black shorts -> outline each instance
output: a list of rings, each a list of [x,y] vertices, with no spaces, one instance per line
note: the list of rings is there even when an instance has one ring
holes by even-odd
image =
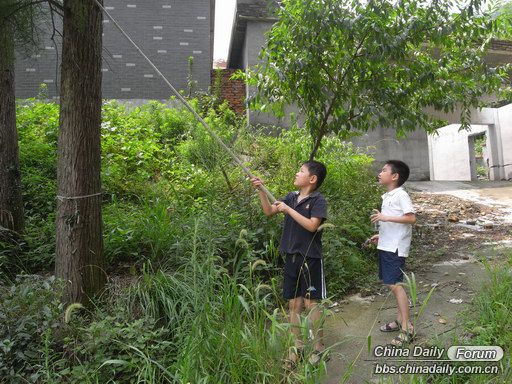
[[[405,257],[398,256],[398,251],[392,252],[382,250],[378,250],[379,266],[379,278],[385,283],[383,284],[393,285],[403,281],[403,276],[405,268]]]
[[[299,254],[285,254],[284,276],[283,287],[283,297],[288,300],[300,297],[313,300],[320,300],[326,298],[326,291],[322,259],[305,257]]]

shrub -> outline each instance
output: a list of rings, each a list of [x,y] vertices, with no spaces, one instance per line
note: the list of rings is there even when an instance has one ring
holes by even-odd
[[[170,166],[169,162],[173,156],[174,147],[184,138],[185,132],[189,131],[191,127],[196,125],[190,113],[180,108],[170,108],[158,102],[151,102],[142,106],[132,109],[112,101],[103,105],[102,140],[102,173],[103,187],[106,192],[123,195],[130,194],[141,196],[145,194],[146,184],[160,180]]]
[[[7,286],[0,286],[0,347],[0,377],[10,383],[37,383],[43,380],[44,373],[51,358],[51,345],[57,330],[61,325],[62,306],[60,300],[61,284],[53,278],[46,278],[37,275],[17,276],[14,284]]]
[[[158,325],[157,321],[147,316],[134,320],[126,310],[117,304],[109,314],[99,310],[93,313],[94,320],[90,321],[86,319],[76,320],[72,327],[68,327],[68,335],[64,340],[63,348],[66,353],[56,365],[55,375],[61,381],[73,383],[104,383],[111,382],[130,383],[134,382],[163,383],[172,383],[172,374],[166,369],[175,353],[171,343],[167,341],[169,331]]]
[[[369,256],[371,251],[361,250],[360,245],[371,232],[369,217],[372,209],[379,207],[380,192],[370,167],[373,159],[361,152],[350,144],[342,142],[338,137],[326,137],[318,160],[324,162],[327,168],[327,176],[321,189],[328,202],[328,222],[334,224],[335,228],[326,230],[323,238],[326,278],[328,294],[337,295],[351,288],[363,286],[376,278],[370,272],[375,269],[375,264]],[[276,137],[258,135],[256,141],[251,139],[252,145],[246,143],[243,147],[252,149],[252,168],[262,170],[261,175],[275,193],[276,197],[284,196],[286,192],[293,189],[293,176],[304,161],[308,159],[310,147],[301,130],[294,127]]]
[[[33,216],[38,216],[40,220],[45,220],[48,215],[56,209],[56,176],[57,144],[59,120],[59,106],[54,103],[48,103],[32,100],[28,100],[17,105],[17,127],[20,144],[20,169],[22,177],[23,199],[25,206],[25,213],[28,217]]]
[[[114,299],[98,300],[97,305],[61,328],[58,345],[52,343],[53,327],[60,323],[62,308],[58,305],[59,284],[42,280],[19,280],[0,304],[2,320],[2,358],[11,361],[4,371],[13,380],[28,379],[43,382],[170,382],[174,381],[239,383],[276,382],[318,382],[323,370],[304,365],[304,371],[291,378],[281,370],[281,360],[291,342],[286,324],[282,324],[282,302],[280,298],[281,262],[278,246],[282,217],[267,218],[263,215],[256,193],[243,173],[187,111],[154,102],[134,109],[110,101],[103,106],[102,141],[102,175],[105,194],[103,210],[105,253],[111,270],[125,275],[127,264],[132,275],[140,275],[137,283]],[[329,203],[329,222],[335,226],[324,231],[325,265],[329,295],[336,295],[369,282],[374,264],[358,246],[370,232],[369,213],[378,206],[379,196],[370,167],[372,159],[335,137],[326,137],[319,159],[327,165],[329,175],[321,189]],[[18,106],[23,177],[27,211],[26,244],[16,251],[24,270],[50,269],[54,257],[54,228],[56,157],[58,105],[33,101]],[[263,178],[277,198],[294,189],[293,176],[310,151],[301,129],[295,128],[270,135],[245,125],[244,119],[238,117],[223,104],[202,99],[193,101],[223,140],[232,145],[251,169]],[[12,249],[1,249],[0,263],[6,263]]]
[[[189,248],[187,230],[192,229],[194,218],[200,218],[199,235],[212,245],[228,266],[233,265],[240,251],[234,246],[242,230],[247,231],[252,242],[252,257],[265,259],[272,267],[280,264],[278,254],[267,254],[268,247],[279,239],[281,217],[269,219],[262,214],[257,197],[243,174],[200,124],[196,123],[188,111],[154,102],[135,108],[129,108],[115,102],[108,102],[103,107],[102,140],[102,169],[103,187],[106,192],[104,209],[105,235],[105,252],[110,263],[133,262],[141,264],[147,259],[173,267],[180,265],[180,258]],[[327,165],[328,176],[322,188],[329,205],[329,222],[336,226],[324,234],[324,249],[329,293],[337,294],[353,287],[366,284],[373,264],[359,245],[370,232],[369,217],[372,208],[378,208],[379,193],[370,170],[371,158],[335,137],[326,137],[318,159]],[[54,254],[55,160],[58,114],[58,105],[32,101],[18,106],[24,181],[28,211],[25,264],[34,268],[51,264]],[[261,131],[246,127],[243,119],[238,117],[224,104],[216,104],[202,113],[224,141],[230,143],[254,172],[261,175],[276,196],[280,197],[293,188],[292,179],[300,164],[307,158],[310,146],[302,130],[295,128],[270,136]],[[203,99],[191,102],[196,106],[207,105]]]

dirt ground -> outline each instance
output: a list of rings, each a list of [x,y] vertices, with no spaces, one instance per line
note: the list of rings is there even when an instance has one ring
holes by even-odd
[[[410,269],[415,272],[420,271],[439,261],[456,258],[466,258],[471,255],[479,257],[479,252],[489,248],[512,245],[512,238],[511,234],[512,224],[507,221],[507,214],[497,207],[464,200],[456,197],[440,194],[431,194],[423,192],[410,193],[417,211],[417,222],[414,229]]]
[[[409,188],[417,213],[417,223],[414,227],[412,252],[407,261],[407,273],[414,272],[418,289],[419,303],[410,311],[417,314],[429,291],[435,289],[423,312],[416,321],[417,336],[411,348],[439,343],[451,347],[450,338],[454,332],[460,332],[460,313],[468,307],[472,298],[488,275],[481,260],[486,259],[492,264],[501,262],[512,245],[512,222],[509,217],[512,206],[512,183],[499,184],[499,188],[493,183],[460,186],[455,183],[427,184],[415,183]],[[386,322],[393,320],[396,315],[396,304],[393,296],[389,294],[387,287],[381,286],[371,295],[363,297],[359,294],[350,296],[336,302],[325,324],[326,344],[331,348],[331,358],[327,365],[327,375],[323,384],[346,383],[378,383],[384,378],[398,383],[398,378],[372,373],[377,361],[384,362],[386,358],[375,358],[373,351],[376,346],[388,344],[396,334],[379,332],[379,327]],[[353,363],[352,375],[344,379],[343,375]],[[368,335],[371,335],[371,349],[368,353]]]

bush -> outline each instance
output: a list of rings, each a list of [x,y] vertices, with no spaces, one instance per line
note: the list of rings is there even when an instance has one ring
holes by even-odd
[[[20,168],[22,177],[23,199],[25,206],[25,214],[29,217],[35,216],[43,220],[56,209],[56,176],[57,144],[59,121],[59,106],[54,103],[48,103],[32,100],[28,100],[17,105],[17,127],[20,144]]]
[[[103,187],[106,192],[121,195],[132,194],[138,196],[146,195],[146,184],[160,180],[171,166],[170,161],[173,157],[174,148],[196,124],[190,113],[182,108],[170,108],[158,102],[151,102],[142,106],[132,109],[112,101],[103,105],[102,140],[102,173]]]
[[[350,144],[342,142],[338,137],[326,137],[318,158],[327,166],[327,176],[321,189],[328,202],[328,222],[335,225],[335,229],[326,229],[323,240],[327,289],[329,295],[337,295],[349,289],[364,286],[377,278],[370,272],[375,271],[375,264],[369,256],[371,251],[361,250],[360,245],[371,232],[369,217],[372,209],[380,207],[380,192],[370,167],[373,159],[361,152]],[[308,159],[310,147],[301,130],[294,128],[275,137],[258,134],[256,142],[249,136],[243,147],[252,149],[253,169],[265,170],[260,174],[279,198],[294,188],[292,184],[293,176],[304,161]],[[253,198],[257,205],[258,200]],[[247,142],[252,141],[252,146]]]
[[[159,326],[157,321],[147,316],[134,320],[126,310],[116,305],[113,314],[104,313],[100,310],[94,313],[94,321],[78,320],[68,330],[70,334],[64,340],[64,349],[66,353],[56,365],[56,369],[53,373],[58,380],[77,384],[88,383],[105,383],[109,382],[130,383],[144,382],[153,383],[172,383],[172,374],[166,369],[175,353],[171,343],[167,341],[169,331]]]
[[[58,345],[51,343],[53,333],[44,326],[59,324],[62,310],[58,303],[58,283],[18,281],[0,307],[5,320],[2,358],[11,360],[4,373],[14,381],[26,377],[42,382],[194,382],[249,383],[258,382],[318,382],[323,368],[313,369],[306,364],[291,378],[281,370],[281,360],[291,342],[281,309],[284,303],[280,300],[281,262],[278,247],[282,217],[267,218],[263,214],[256,194],[246,177],[202,127],[194,121],[189,112],[154,102],[132,109],[110,101],[103,106],[102,141],[102,176],[105,195],[103,208],[105,253],[111,270],[125,275],[127,265],[131,275],[141,275],[136,284],[114,299],[106,299],[62,327]],[[370,169],[372,159],[335,137],[326,137],[318,159],[326,164],[329,173],[322,189],[329,203],[329,222],[335,226],[324,231],[325,265],[329,295],[337,295],[372,281],[374,265],[359,245],[370,234],[369,213],[378,206],[379,192]],[[33,101],[18,106],[23,178],[27,210],[26,247],[16,251],[24,270],[50,269],[54,257],[54,228],[56,157],[58,105]],[[299,128],[278,132],[274,137],[249,127],[225,105],[203,99],[193,101],[223,140],[232,145],[251,169],[263,178],[277,198],[293,189],[293,175],[308,156],[310,147]],[[5,263],[11,250],[1,249],[0,263]],[[11,305],[18,309],[8,312]]]
[[[277,254],[267,254],[268,247],[279,239],[281,217],[268,219],[262,213],[252,188],[240,170],[188,111],[154,102],[132,109],[114,102],[107,102],[103,108],[102,139],[102,171],[103,187],[106,192],[104,209],[105,235],[105,252],[110,263],[134,262],[140,265],[147,259],[173,267],[179,266],[181,257],[189,248],[187,232],[191,229],[195,218],[202,218],[198,234],[207,240],[228,265],[233,265],[239,250],[234,246],[242,230],[247,231],[253,243],[253,256],[264,259],[274,267],[281,262]],[[369,213],[379,204],[379,193],[370,170],[372,159],[335,137],[326,137],[318,159],[327,165],[328,175],[322,189],[329,203],[329,220],[336,228],[325,231],[324,250],[328,286],[330,294],[339,294],[351,288],[367,284],[373,264],[359,245],[370,232]],[[58,105],[33,101],[18,106],[22,159],[28,216],[26,241],[29,251],[24,253],[25,264],[36,268],[51,265],[54,255],[55,161],[58,115]],[[204,116],[224,141],[233,145],[254,172],[260,174],[277,197],[283,196],[293,188],[292,179],[300,164],[308,157],[310,146],[302,130],[295,128],[270,136],[261,131],[246,128],[243,119],[238,117],[224,104],[204,111]],[[209,105],[202,100],[191,102],[195,105]]]
[[[14,284],[9,286],[0,286],[0,336],[0,377],[8,383],[37,383],[42,381],[48,363],[51,358],[51,347],[56,331],[61,325],[62,306],[60,302],[60,296],[62,285],[54,279],[35,275],[17,276]]]

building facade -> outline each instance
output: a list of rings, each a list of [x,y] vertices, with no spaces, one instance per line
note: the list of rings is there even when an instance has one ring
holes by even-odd
[[[191,84],[193,90],[208,91],[213,58],[213,41],[215,0],[104,0],[104,7],[108,12],[178,90],[188,91]],[[125,38],[104,13],[103,18],[103,59],[102,74],[103,99],[168,99],[172,92],[146,61]],[[59,94],[60,80],[59,75],[62,22],[58,17],[54,17],[53,23],[49,14],[41,22],[38,49],[32,50],[30,54],[22,50],[18,52],[16,64],[16,98],[28,98],[38,96],[40,84],[46,84],[48,96],[55,99]]]

